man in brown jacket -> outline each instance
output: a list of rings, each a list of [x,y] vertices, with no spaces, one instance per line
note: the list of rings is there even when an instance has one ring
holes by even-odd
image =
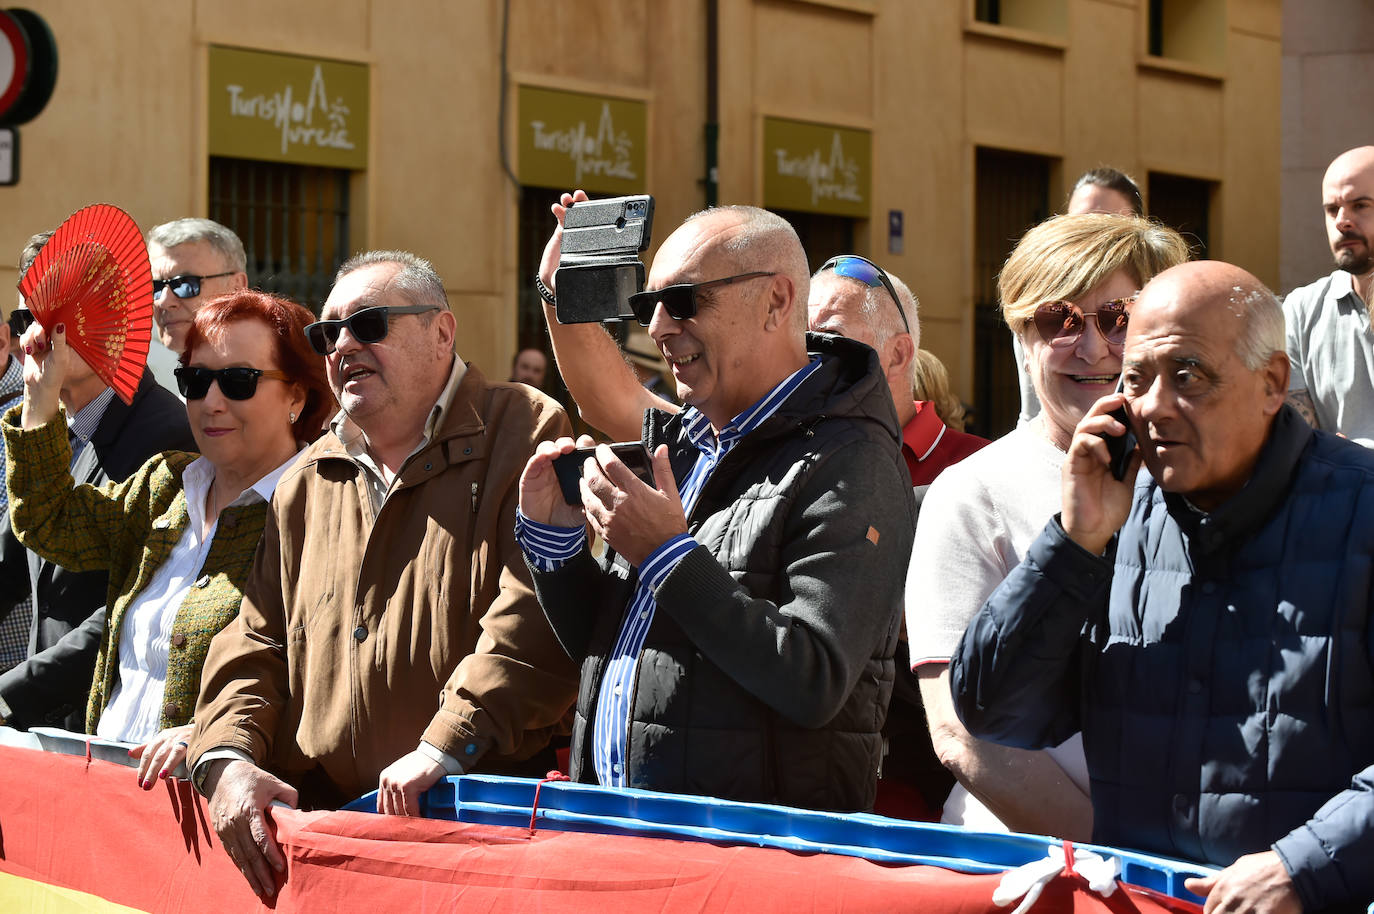
[[[403,252],[374,252],[356,257],[341,267],[320,321],[306,329],[313,346],[327,355],[328,376],[343,411],[280,481],[238,620],[215,638],[207,659],[191,752],[193,779],[210,801],[211,818],[226,850],[260,896],[271,895],[284,860],[266,828],[262,811],[273,801],[332,807],[377,787],[380,813],[414,814],[420,794],[445,774],[468,771],[487,754],[518,761],[541,749],[575,697],[577,670],[559,646],[537,604],[513,532],[519,474],[538,442],[569,434],[569,420],[553,400],[523,385],[491,382],[453,353],[456,325],[439,278],[427,262]]]

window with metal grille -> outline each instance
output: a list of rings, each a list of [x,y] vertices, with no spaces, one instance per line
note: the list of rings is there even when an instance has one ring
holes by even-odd
[[[975,412],[971,430],[992,440],[1014,429],[1020,409],[1020,391],[1010,332],[999,311],[996,278],[1005,261],[1026,230],[1049,216],[1050,159],[1042,156],[984,148],[976,149],[975,180]]]
[[[210,158],[209,217],[235,231],[245,245],[249,286],[288,297],[318,312],[328,294],[336,270],[349,255],[349,170],[219,157]]]

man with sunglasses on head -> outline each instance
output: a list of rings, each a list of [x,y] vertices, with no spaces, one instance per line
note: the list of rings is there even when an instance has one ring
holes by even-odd
[[[566,504],[551,461],[575,446],[570,438],[542,443],[521,479],[519,534],[542,605],[565,649],[583,670],[572,744],[572,776],[585,782],[851,812],[873,808],[881,750],[880,731],[891,693],[904,568],[914,528],[914,503],[899,449],[899,430],[884,376],[872,349],[845,339],[805,333],[808,268],[797,234],[780,216],[752,207],[720,207],[691,216],[657,251],[645,290],[629,302],[669,365],[684,409],[667,411],[625,371],[643,412],[642,440],[650,453],[655,484],[647,486],[604,446],[583,465],[580,505]],[[557,232],[546,253],[542,285],[551,286],[560,238]],[[609,546],[599,560],[590,555],[584,522]],[[556,214],[585,196],[564,195]]]
[[[153,279],[155,332],[148,358],[149,365],[159,383],[174,391],[178,390],[173,373],[185,344],[186,334],[194,314],[204,303],[217,296],[247,288],[246,255],[242,242],[232,230],[212,220],[204,218],[183,218],[155,226],[146,234]]]
[[[928,486],[942,470],[987,445],[988,440],[946,426],[936,414],[934,403],[914,399],[914,358],[921,341],[917,300],[906,284],[871,261],[858,255],[849,254],[832,257],[812,276],[808,312],[809,329],[814,332],[829,332],[862,342],[877,351],[902,429],[902,451],[914,486]]]
[[[306,449],[278,486],[238,622],[217,635],[207,658],[190,757],[194,782],[210,799],[211,820],[255,890],[270,895],[283,861],[264,824],[263,811],[274,798],[307,807],[335,807],[374,789],[380,813],[418,815],[420,795],[443,776],[474,770],[541,775],[553,764],[546,743],[573,701],[577,675],[537,605],[513,534],[519,475],[538,442],[571,433],[567,416],[552,399],[524,384],[490,381],[455,353],[456,323],[441,280],[428,262],[407,252],[382,251],[358,255],[341,266],[319,321],[306,327],[306,338],[326,359],[327,376],[342,410],[323,437]]]
[[[7,511],[0,511],[0,637],[22,633],[25,649],[17,665],[0,675],[0,719],[12,727],[53,726],[83,732],[86,701],[105,624],[106,572],[75,573],[54,564],[23,548],[12,532]],[[183,405],[145,370],[130,404],[125,404],[78,355],[70,354],[59,397],[67,418],[73,454],[70,470],[76,484],[122,482],[153,455],[166,450],[196,451]],[[51,231],[32,236],[22,253],[19,267],[22,278],[52,235]],[[32,319],[21,298],[9,329],[27,328]],[[17,360],[12,360],[7,372],[15,370]]]

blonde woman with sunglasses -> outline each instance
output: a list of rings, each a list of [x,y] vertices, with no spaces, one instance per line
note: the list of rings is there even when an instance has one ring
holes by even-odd
[[[1187,245],[1175,231],[1133,216],[1089,214],[1057,216],[1028,231],[1008,259],[998,280],[1003,315],[1025,351],[1025,366],[1043,408],[1039,416],[941,474],[922,504],[907,582],[906,606],[909,643],[936,752],[958,781],[945,804],[943,822],[988,830],[1012,830],[1079,840],[1090,839],[1092,816],[1081,739],[1077,736],[1048,751],[1022,751],[972,739],[956,716],[950,696],[948,662],[969,620],[1006,575],[1019,564],[1028,546],[1060,506],[1060,469],[1077,423],[1099,398],[1113,391],[1118,380],[1130,304],[1136,291],[1155,274],[1188,258]]]

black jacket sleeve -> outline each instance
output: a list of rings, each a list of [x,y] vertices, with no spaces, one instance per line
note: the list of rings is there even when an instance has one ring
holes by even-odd
[[[58,641],[0,676],[0,695],[12,710],[8,725],[24,729],[34,726],[60,726],[75,712],[84,710],[90,690],[92,672],[101,643],[106,620],[106,608],[102,606]]]

